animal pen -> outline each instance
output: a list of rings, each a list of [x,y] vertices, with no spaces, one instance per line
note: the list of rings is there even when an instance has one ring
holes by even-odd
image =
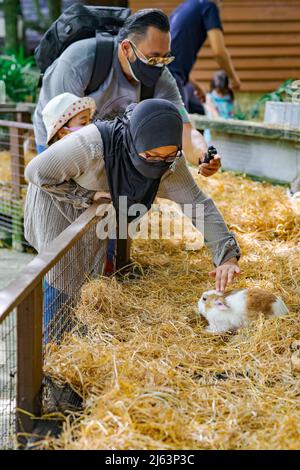
[[[106,243],[98,240],[95,234],[96,224],[99,218],[95,216],[96,207],[91,207],[75,222],[67,228],[46,251],[36,257],[26,268],[18,279],[0,293],[1,310],[0,315],[1,362],[0,367],[0,400],[1,408],[0,431],[0,448],[14,446],[13,437],[15,433],[30,433],[34,426],[34,421],[30,419],[29,412],[38,417],[41,411],[39,399],[42,382],[43,344],[43,338],[47,337],[47,341],[59,342],[63,333],[71,329],[72,325],[70,313],[76,302],[80,289],[84,282],[102,273],[106,250]],[[51,278],[51,282],[56,285],[58,294],[52,297],[48,309],[55,305],[55,313],[45,331],[42,324],[43,310],[43,296],[48,294],[44,282],[45,278]]]
[[[72,330],[71,312],[76,304],[82,284],[103,273],[106,256],[106,241],[99,240],[96,236],[96,225],[100,219],[95,213],[98,206],[94,205],[86,211],[55,240],[48,249],[39,255],[24,269],[19,277],[0,293],[0,449],[16,448],[21,442],[26,442],[19,436],[31,434],[35,424],[31,417],[41,415],[41,396],[43,359],[46,342],[59,342],[65,332]],[[0,120],[1,139],[0,156],[0,238],[3,246],[11,246],[14,250],[21,251],[32,249],[23,237],[23,209],[27,185],[24,179],[24,166],[35,153],[28,151],[28,143],[33,137],[33,126],[23,122]],[[117,267],[127,262],[126,241],[117,241]],[[51,320],[43,325],[43,314],[46,319],[52,311]],[[47,310],[43,305],[43,300],[48,297]],[[47,279],[56,290],[51,292]],[[21,113],[20,120],[25,117]],[[15,438],[18,433],[19,441]]]
[[[83,400],[84,408],[65,417],[61,436],[48,436],[39,444],[40,448],[49,449],[293,449],[300,449],[300,331],[299,327],[300,295],[299,249],[300,207],[292,205],[284,187],[254,181],[225,171],[207,179],[193,172],[197,184],[214,199],[232,230],[236,233],[243,254],[241,261],[242,274],[235,281],[234,288],[261,287],[281,294],[291,313],[283,318],[261,319],[233,334],[212,335],[205,331],[205,324],[195,311],[200,294],[214,286],[207,274],[212,266],[208,250],[199,244],[190,251],[181,240],[137,239],[133,241],[132,258],[142,271],[139,279],[101,277],[106,250],[106,242],[98,240],[95,235],[97,221],[96,206],[90,207],[52,243],[47,250],[36,257],[10,286],[0,292],[0,448],[14,448],[33,432],[40,415],[48,412],[41,407],[40,392],[44,374],[63,386],[67,384]],[[50,300],[56,311],[45,329],[43,325],[43,301],[47,287],[45,280],[56,287],[60,294]],[[119,264],[127,259],[126,243],[119,250]],[[7,151],[11,141],[6,138]],[[48,419],[54,418],[51,409]]]

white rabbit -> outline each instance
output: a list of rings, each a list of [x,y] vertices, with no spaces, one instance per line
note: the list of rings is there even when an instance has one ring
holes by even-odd
[[[209,324],[206,330],[213,333],[222,333],[228,331],[233,331],[248,324],[253,320],[257,319],[261,312],[265,317],[286,315],[289,311],[282,299],[267,291],[257,288],[249,288],[223,293],[213,290],[204,292],[198,303],[198,307],[199,313],[205,317]]]

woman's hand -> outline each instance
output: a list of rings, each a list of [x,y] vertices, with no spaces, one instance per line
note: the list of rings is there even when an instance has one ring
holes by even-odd
[[[109,191],[105,192],[106,191],[98,191],[94,194],[93,199],[94,202],[99,202],[99,201],[104,199],[107,200],[111,200],[111,195]]]
[[[202,163],[199,165],[199,169],[198,173],[206,177],[208,177],[214,174],[220,169],[221,165],[221,158],[218,154],[214,156],[214,158],[208,163]]]
[[[231,284],[234,276],[239,275],[241,271],[238,265],[238,262],[236,258],[231,258],[219,266],[209,273],[209,277],[215,277],[216,283],[216,291],[225,291],[226,285]]]

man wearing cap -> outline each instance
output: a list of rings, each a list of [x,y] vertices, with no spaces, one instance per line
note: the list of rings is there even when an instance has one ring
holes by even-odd
[[[128,104],[140,101],[141,82],[148,87],[154,86],[154,98],[162,98],[174,103],[181,115],[184,124],[183,135],[183,145],[187,159],[196,166],[203,161],[207,148],[206,144],[200,133],[193,129],[183,103],[175,81],[166,66],[171,63],[173,59],[170,55],[170,29],[168,17],[160,10],[148,9],[139,11],[128,18],[120,32],[114,53],[112,69],[103,84],[95,91],[89,95],[95,100],[97,108],[95,118],[110,119],[122,113]],[[51,66],[46,70],[40,95],[34,118],[34,127],[38,150],[42,151],[46,144],[46,133],[42,118],[42,110],[51,98],[65,92],[70,92],[80,97],[84,96],[93,70],[96,42],[95,38],[89,38],[71,44]],[[210,176],[220,168],[220,158],[217,154],[210,163],[201,163],[200,172],[205,176]]]

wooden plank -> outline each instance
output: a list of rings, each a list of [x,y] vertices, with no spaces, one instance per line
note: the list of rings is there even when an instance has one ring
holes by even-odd
[[[0,118],[0,126],[13,128],[27,130],[33,130],[33,125],[28,123],[22,123],[13,121],[5,120],[1,120]]]
[[[25,164],[24,157],[23,138],[24,130],[13,127],[10,130],[10,142],[11,164],[12,183],[13,193],[14,197],[18,200],[21,199],[21,191],[22,187],[25,183],[24,174],[24,170]]]
[[[265,70],[239,70],[238,74],[241,80],[265,81],[274,80],[279,80],[283,81],[287,79],[287,78],[291,78],[296,80],[299,76],[299,70],[273,70],[267,69]],[[203,70],[199,69],[193,73],[200,79],[206,80],[210,80],[212,76],[212,71],[208,70]],[[218,67],[215,68],[218,70]]]
[[[226,34],[225,39],[227,46],[271,46],[275,47],[281,45],[285,46],[286,45],[297,46],[300,55],[299,45],[300,41],[300,33],[291,33],[287,32],[283,34],[272,34],[268,33],[262,34],[258,34],[254,31],[253,34],[242,34],[238,35]]]
[[[246,2],[242,0],[224,0],[221,9],[221,14],[225,35],[225,41],[236,68],[243,81],[242,91],[270,91],[275,89],[286,79],[300,77],[300,0],[250,0]],[[208,77],[212,76],[212,71],[220,68],[213,57],[208,41],[207,40],[199,55],[193,72],[200,81],[208,84]],[[169,14],[183,1],[167,0],[160,1],[154,0],[132,0],[129,5],[136,10],[142,8],[161,8]]]
[[[225,8],[232,7],[239,8],[242,6],[246,6],[252,4],[253,6],[260,7],[281,6],[284,4],[287,8],[291,6],[299,6],[300,2],[300,0],[249,0],[246,4],[245,0],[223,0],[223,5],[220,10],[224,10]],[[167,1],[169,0],[164,0]]]
[[[287,46],[283,48],[271,47],[252,47],[248,47],[229,46],[228,49],[232,57],[268,57],[290,57],[294,56],[299,57],[300,53],[299,46]],[[211,48],[207,46],[204,46],[197,57],[211,57],[212,53]]]
[[[31,413],[35,416],[40,416],[41,410],[41,404],[40,395],[42,383],[42,367],[43,363],[42,356],[42,328],[43,306],[42,278],[39,283],[31,293],[22,302],[17,309],[17,413],[16,427],[17,433],[21,433],[17,440],[22,444],[27,442],[22,433],[31,433],[34,426],[34,421],[29,415],[23,412]]]
[[[260,81],[251,81],[243,80],[241,90],[239,91],[243,92],[246,91],[261,92],[261,93],[273,91],[277,89],[282,83],[282,80],[274,81],[268,81],[264,82]],[[206,80],[202,80],[197,77],[196,78],[193,73],[192,77],[202,86],[207,90],[209,90],[210,86],[210,81]]]
[[[279,21],[279,22],[284,21],[290,20],[294,21],[296,20],[300,20],[300,10],[299,6],[295,4],[288,6],[278,5],[262,6],[264,5],[259,6],[251,5],[247,2],[241,2],[240,7],[231,6],[225,7],[222,12],[222,19],[225,21],[251,21],[266,22],[272,20],[272,22]]]
[[[116,269],[119,270],[129,265],[130,263],[130,255],[131,241],[128,237],[127,239],[118,239],[117,242],[117,252]]]
[[[223,7],[221,7],[221,16],[224,23],[227,21],[235,22],[246,21],[250,22],[256,21],[265,23],[268,21],[276,22],[300,20],[300,10],[298,1],[283,2],[283,0],[273,1],[256,1],[246,2],[242,0],[238,0],[237,2],[226,2],[225,0]],[[129,1],[130,8],[134,11],[145,8],[159,8],[169,14],[182,2],[180,1],[172,1],[142,0]]]
[[[224,21],[223,24],[225,35],[229,34],[252,33],[282,33],[289,32],[287,33],[296,32],[300,33],[300,25],[299,21],[290,20],[292,21],[273,22],[271,21],[266,23],[252,22],[238,22]]]
[[[300,54],[299,57],[278,57],[258,58],[236,58],[234,61],[235,68],[238,70],[244,69],[248,70],[257,69],[270,69],[274,70],[279,69],[289,69],[298,68],[300,71]],[[215,59],[213,58],[199,58],[195,65],[194,70],[214,70],[219,67]]]

